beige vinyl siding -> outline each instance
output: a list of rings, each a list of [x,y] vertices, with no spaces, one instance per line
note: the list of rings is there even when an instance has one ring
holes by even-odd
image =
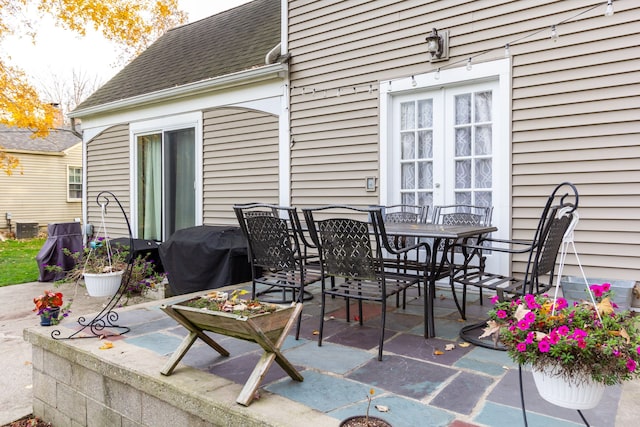
[[[20,160],[20,165],[11,175],[7,175],[4,171],[0,172],[0,219],[1,229],[8,231],[6,220],[6,212],[11,213],[11,231],[16,232],[16,223],[37,223],[42,231],[46,231],[46,226],[51,223],[73,222],[82,216],[82,206],[80,201],[68,201],[68,166],[82,167],[82,145],[79,141],[78,144],[61,153],[45,153],[9,152]]]
[[[433,71],[440,67],[462,67],[471,55],[474,63],[503,59],[505,43],[520,40],[510,45],[512,65],[511,146],[512,238],[531,237],[547,195],[561,181],[575,182],[580,193],[580,221],[575,236],[580,258],[588,276],[640,280],[640,123],[640,2],[624,0],[614,2],[615,16],[604,17],[604,1],[594,10],[579,14],[597,3],[590,0],[455,1],[303,0],[288,2],[291,83],[292,185],[291,200],[293,205],[344,203],[366,205],[378,202],[378,194],[364,191],[364,177],[378,175],[379,140],[378,83]],[[430,64],[424,37],[434,28],[450,30],[450,60]],[[575,258],[569,255],[565,274],[578,274]],[[550,40],[550,26],[558,23],[559,40]],[[524,260],[516,255],[512,269],[522,272]]]
[[[110,191],[119,199],[130,221],[130,178],[129,127],[125,124],[108,128],[87,143],[87,203],[88,223],[93,224],[96,234],[100,228],[100,236],[104,235],[101,226],[101,209],[96,200],[97,195],[103,191]],[[105,221],[108,237],[128,237],[128,231],[121,210],[114,201],[108,205]]]
[[[279,170],[278,151],[279,141],[278,132],[279,124],[276,116],[252,110],[232,108],[220,108],[204,112],[203,117],[203,224],[238,224],[231,206],[237,203],[260,202],[279,204]]]

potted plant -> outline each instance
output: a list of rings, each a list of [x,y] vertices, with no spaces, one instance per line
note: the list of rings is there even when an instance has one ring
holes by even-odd
[[[33,310],[35,312],[40,316],[40,324],[43,326],[48,326],[59,323],[61,313],[63,318],[64,317],[68,316],[70,305],[70,303],[63,307],[63,294],[60,292],[54,292],[46,290],[41,294],[33,299],[35,306]]]
[[[63,249],[64,254],[72,258],[75,262],[74,268],[64,272],[65,276],[58,282],[73,282],[83,279],[88,292],[90,296],[110,296],[116,293],[123,279],[128,281],[129,285],[125,291],[128,297],[137,293],[143,294],[147,288],[164,280],[164,274],[156,273],[153,264],[144,257],[137,256],[129,270],[127,270],[129,247],[118,243],[112,244],[108,239],[100,238],[91,242],[89,246],[78,252],[71,252],[67,248]],[[62,266],[50,265],[45,268],[50,271],[62,272]],[[130,278],[123,275],[129,271]]]
[[[495,296],[493,300],[494,306],[490,311],[488,325],[482,337],[492,336],[504,345],[511,359],[522,365],[530,365],[541,396],[552,403],[575,409],[587,409],[597,405],[605,386],[617,384],[640,377],[640,336],[638,319],[629,311],[617,310],[617,305],[612,302],[610,283],[589,286],[594,302],[582,301],[569,305],[564,298],[553,298],[547,295],[526,295],[511,301],[501,301]],[[561,384],[571,387],[570,394],[554,394],[552,390],[546,390],[547,385],[559,392]],[[577,393],[588,385],[593,386],[592,392],[581,400]]]
[[[376,391],[372,388],[367,396],[367,400],[368,400],[366,413],[363,417],[363,415],[352,416],[344,420],[340,423],[340,427],[392,427],[387,421],[377,417],[369,416],[369,412],[372,398]]]
[[[154,289],[162,284],[166,277],[166,273],[158,273],[156,265],[152,260],[148,260],[148,256],[137,256],[130,269],[124,273],[130,272],[130,276],[129,280],[125,275],[123,280],[127,281],[127,286],[124,291],[124,295],[127,299],[138,295],[143,296],[149,291]]]

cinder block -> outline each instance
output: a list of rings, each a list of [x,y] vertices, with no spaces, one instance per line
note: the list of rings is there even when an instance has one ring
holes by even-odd
[[[116,412],[106,407],[100,403],[91,399],[87,399],[87,427],[103,427],[107,426],[112,427],[122,427],[122,417]]]
[[[112,380],[109,378],[105,378],[105,404],[123,416],[133,421],[133,422],[142,423],[141,395],[142,393],[138,390],[117,381]]]
[[[86,368],[80,365],[74,364],[72,368],[71,387],[88,397],[103,404],[105,403],[105,392],[104,377],[100,374],[92,370]]]
[[[160,400],[154,397],[145,394],[142,397],[142,418],[145,424],[155,426],[167,425],[168,426],[185,426],[189,425],[189,417],[187,413],[169,403]]]
[[[43,367],[42,371],[50,375],[58,381],[68,385],[70,384],[71,376],[71,368],[72,364],[69,360],[59,356],[51,352],[45,351],[43,359]]]
[[[46,405],[45,408],[43,419],[50,423],[54,426],[71,426],[71,418],[55,408],[48,405]]]
[[[34,399],[38,399],[50,405],[56,405],[56,380],[50,376],[44,374],[40,371],[34,369],[32,370],[33,390]]]
[[[58,382],[57,389],[57,397],[56,401],[58,410],[75,421],[84,425],[86,425],[87,414],[86,411],[86,397],[67,385]]]
[[[40,347],[36,346],[32,346],[32,367],[35,369],[42,371],[44,367],[44,350]]]
[[[34,397],[32,401],[32,406],[33,414],[34,416],[42,418],[44,416],[45,408],[44,410],[45,404],[45,403],[39,399]]]

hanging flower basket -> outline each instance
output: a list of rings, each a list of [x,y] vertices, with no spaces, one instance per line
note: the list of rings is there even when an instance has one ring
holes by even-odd
[[[112,296],[116,293],[120,286],[124,270],[105,273],[84,273],[84,279],[86,288],[89,295],[93,297],[99,297]]]
[[[600,401],[606,387],[605,385],[595,382],[590,378],[584,378],[576,377],[566,378],[551,368],[539,369],[533,368],[532,371],[535,384],[541,397],[549,402],[559,406],[571,409],[590,409],[596,407]]]

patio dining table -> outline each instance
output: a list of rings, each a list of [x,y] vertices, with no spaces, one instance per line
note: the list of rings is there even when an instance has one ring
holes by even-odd
[[[427,288],[424,294],[424,338],[430,338],[435,336],[435,327],[433,302],[435,297],[435,287],[438,277],[447,269],[447,276],[453,274],[454,264],[446,262],[447,252],[451,251],[452,261],[456,247],[452,244],[461,239],[476,238],[484,234],[497,231],[496,227],[492,226],[450,225],[427,223],[385,223],[386,235],[411,237],[422,239],[432,239],[431,252],[431,258],[422,263],[423,268],[418,270],[418,274],[423,273]],[[442,241],[444,245],[444,250],[438,251]]]

